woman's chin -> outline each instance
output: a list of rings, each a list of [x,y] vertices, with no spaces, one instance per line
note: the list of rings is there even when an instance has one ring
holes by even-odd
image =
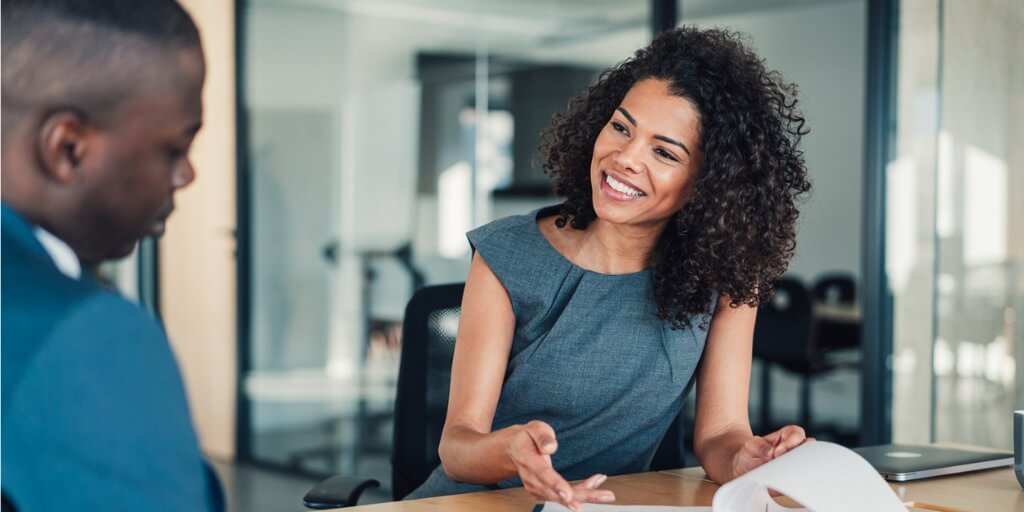
[[[595,203],[594,207],[597,218],[604,222],[615,224],[628,224],[633,218],[635,212],[631,212],[623,205]]]

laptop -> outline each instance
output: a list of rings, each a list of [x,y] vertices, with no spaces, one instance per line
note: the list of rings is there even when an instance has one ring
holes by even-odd
[[[929,445],[917,445],[889,444],[856,448],[852,449],[865,459],[887,480],[900,482],[1007,466],[1013,465],[1013,454],[1008,452],[998,452],[952,448]]]

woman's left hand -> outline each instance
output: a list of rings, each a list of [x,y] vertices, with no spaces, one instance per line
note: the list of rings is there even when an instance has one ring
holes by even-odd
[[[745,442],[735,454],[731,466],[733,479],[773,459],[806,442],[812,442],[815,438],[807,438],[803,428],[795,425],[787,425],[779,430],[764,436],[755,436]]]

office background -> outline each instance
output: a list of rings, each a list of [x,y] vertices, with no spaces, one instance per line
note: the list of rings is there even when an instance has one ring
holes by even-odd
[[[681,1],[535,0],[245,0],[219,2],[184,0],[200,26],[208,62],[205,125],[192,150],[199,180],[182,194],[166,238],[105,271],[125,290],[161,314],[183,369],[202,446],[231,480],[254,468],[304,487],[315,477],[339,472],[387,479],[391,416],[404,304],[419,285],[463,281],[470,258],[463,232],[489,220],[554,202],[545,178],[532,162],[539,132],[553,114],[600,72],[649,42],[653,28],[681,23],[728,27],[745,33],[767,64],[797,84],[811,131],[803,146],[815,190],[802,209],[797,253],[789,274],[810,286],[822,276],[845,274],[856,283],[857,300],[848,310],[860,343],[837,352],[836,369],[815,375],[811,393],[812,433],[848,444],[944,441],[1010,449],[1010,410],[1024,408],[1024,277],[1024,147],[1024,3],[1014,0],[685,0]],[[774,367],[769,375],[772,422],[799,421],[799,376]],[[271,501],[233,493],[233,506],[258,501],[268,510],[298,509],[300,493],[293,496],[263,485]],[[759,429],[764,367],[759,361],[752,376],[751,417]]]

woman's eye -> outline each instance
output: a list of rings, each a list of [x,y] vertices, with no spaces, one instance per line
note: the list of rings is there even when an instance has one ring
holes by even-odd
[[[675,162],[680,161],[676,157],[667,151],[661,148],[656,148],[655,153],[660,156]]]
[[[611,124],[612,128],[616,131],[624,134],[627,135],[629,134],[628,130],[625,126],[620,123],[612,121]]]

